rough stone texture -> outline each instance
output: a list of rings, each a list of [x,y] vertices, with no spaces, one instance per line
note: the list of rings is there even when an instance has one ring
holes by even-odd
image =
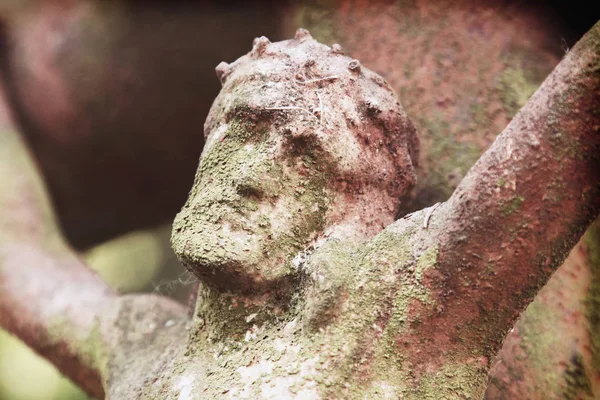
[[[367,240],[395,215],[398,199],[413,185],[413,166],[409,155],[417,156],[414,131],[387,83],[354,60],[342,55],[339,45],[331,48],[316,43],[305,30],[299,30],[294,40],[271,44],[265,37],[256,39],[251,53],[230,65],[220,64],[216,71],[224,86],[206,122],[207,139],[191,197],[174,224],[173,247],[182,260],[204,283],[200,290],[188,350],[178,365],[182,372],[176,376],[189,396],[235,398],[407,397],[424,399],[460,393],[461,397],[481,392],[485,380],[486,358],[455,354],[433,371],[416,368],[424,359],[403,353],[396,337],[418,322],[420,316],[409,314],[415,302],[437,311],[426,283],[436,264],[437,252],[433,221],[430,230],[423,229],[424,211],[390,225],[371,240]],[[317,218],[319,225],[309,224],[308,231],[296,230],[294,247],[275,239],[291,235],[286,229]],[[171,389],[179,386],[167,372],[156,385]],[[297,206],[299,198],[312,191],[309,204]],[[145,396],[158,395],[156,389],[145,386]],[[274,212],[282,202],[287,214]],[[327,199],[325,205],[315,201],[315,195]]]
[[[600,138],[598,134],[598,125],[600,41],[600,25],[596,24],[573,48],[464,179],[450,201],[452,213],[446,227],[447,251],[440,250],[440,262],[450,266],[460,265],[460,271],[446,271],[446,283],[456,294],[457,299],[472,298],[472,306],[463,308],[462,317],[470,322],[464,326],[481,326],[484,322],[496,335],[495,339],[476,331],[470,337],[461,329],[457,331],[468,341],[487,342],[492,350],[498,347],[504,333],[496,324],[500,321],[516,318],[516,312],[526,306],[553,271],[563,262],[566,254],[598,213],[598,182],[600,170]],[[573,352],[581,354],[581,358],[563,354],[564,369],[577,371],[578,378],[596,379],[598,369],[593,365],[594,352],[583,346]],[[593,343],[599,332],[594,328],[587,332],[578,332],[574,323],[570,334],[588,336]],[[539,357],[534,353],[555,351],[540,340],[540,347],[529,354],[534,364]],[[472,293],[486,287],[486,296],[478,301]],[[489,257],[478,258],[483,251]],[[594,317],[587,321],[594,327]],[[545,318],[538,313],[532,318]],[[516,370],[523,369],[518,365],[512,365]],[[586,366],[593,367],[582,373]],[[592,291],[586,296],[595,296]]]

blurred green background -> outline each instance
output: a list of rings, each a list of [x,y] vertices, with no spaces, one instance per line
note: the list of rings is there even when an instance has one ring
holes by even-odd
[[[83,258],[104,280],[121,293],[136,292],[153,292],[169,296],[186,303],[194,278],[180,266],[170,247],[170,225],[151,230],[132,232],[94,247],[82,253]],[[89,398],[47,362],[14,337],[0,329],[0,400],[85,400]]]

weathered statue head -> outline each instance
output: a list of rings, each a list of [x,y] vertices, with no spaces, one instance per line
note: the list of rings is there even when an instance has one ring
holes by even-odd
[[[315,42],[306,30],[299,30],[293,40],[271,43],[264,37],[255,39],[252,51],[231,64],[221,63],[216,70],[223,87],[211,109],[205,125],[206,142],[194,183],[187,202],[175,220],[172,239],[174,249],[183,264],[203,281],[220,289],[259,290],[283,283],[296,274],[292,261],[298,253],[318,240],[328,236],[361,240],[374,234],[393,221],[400,199],[415,183],[414,164],[418,157],[418,140],[414,129],[390,86],[378,75],[343,54],[338,44],[331,48]]]

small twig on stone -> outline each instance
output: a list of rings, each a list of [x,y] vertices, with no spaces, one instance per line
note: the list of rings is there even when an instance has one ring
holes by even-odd
[[[330,80],[334,80],[339,79],[339,76],[335,75],[334,75],[332,76],[331,76],[309,80],[302,81],[296,78],[295,81],[300,84],[303,85],[305,85],[320,82]]]
[[[424,219],[423,226],[424,229],[427,229],[428,227],[429,220],[431,216],[433,213],[441,203],[439,202],[430,207],[429,210],[428,210]]]
[[[323,115],[325,110],[324,109],[322,99],[320,94],[318,90],[316,92],[319,102],[319,109],[318,107],[319,115],[319,119],[322,123]]]
[[[268,107],[264,109],[269,110],[300,110],[310,114],[311,115],[316,118],[317,118],[314,114],[314,113],[307,109],[301,107],[293,106],[284,106],[280,107]]]

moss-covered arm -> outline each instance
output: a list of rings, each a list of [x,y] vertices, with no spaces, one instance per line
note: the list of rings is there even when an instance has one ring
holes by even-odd
[[[572,399],[587,400],[598,399],[600,392],[600,218],[598,218],[571,252],[564,264],[558,269],[522,315],[512,331],[507,337],[490,373],[490,379],[486,393],[487,399],[519,399],[544,400],[549,398],[547,394],[553,393],[552,399]]]
[[[491,355],[496,353],[505,335],[519,314],[562,261],[600,210],[600,23],[597,23],[568,54],[494,143],[469,172],[447,203],[434,214],[433,218],[442,227],[437,268],[439,272],[431,284],[439,288],[437,300],[445,310],[432,325],[449,327],[448,336],[461,339],[454,346],[480,349]]]
[[[0,86],[0,326],[14,334],[47,359],[91,395],[98,398],[104,398],[103,384],[117,371],[118,360],[128,347],[144,345],[165,330],[175,340],[178,336],[169,332],[182,326],[178,321],[185,321],[185,310],[170,300],[155,296],[119,296],[86,267],[65,242],[58,227],[42,181],[19,133],[8,117]]]
[[[0,326],[14,334],[51,361],[68,376],[92,395],[102,398],[103,392],[100,378],[92,348],[88,344],[94,334],[95,317],[103,307],[111,303],[116,296],[91,270],[87,269],[62,240],[40,177],[18,132],[9,120],[4,102],[0,98],[1,115],[0,128]]]

